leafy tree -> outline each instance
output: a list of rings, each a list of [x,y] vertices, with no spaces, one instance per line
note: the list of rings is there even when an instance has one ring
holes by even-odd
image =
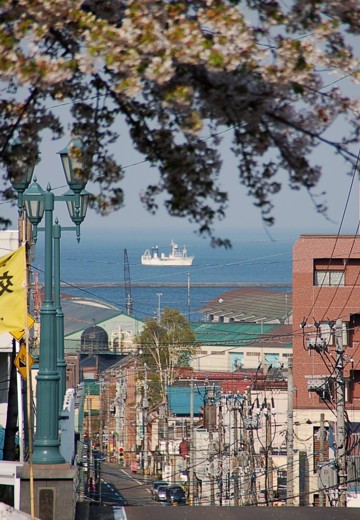
[[[190,366],[191,356],[195,354],[197,350],[195,343],[195,334],[191,329],[189,324],[181,313],[176,309],[165,309],[159,321],[155,319],[151,319],[147,320],[141,334],[137,337],[136,341],[141,352],[141,358],[147,365],[150,369],[150,390],[153,398],[157,401],[160,399],[164,401],[166,396],[166,385],[172,385],[182,368]]]
[[[321,175],[321,167],[314,162],[312,151],[321,143],[326,143],[352,167],[357,162],[351,146],[359,140],[359,102],[342,94],[336,79],[345,77],[354,82],[360,80],[359,64],[351,44],[360,33],[360,6],[358,0],[337,1],[217,0],[78,0],[24,1],[2,0],[0,26],[0,159],[5,167],[11,161],[15,167],[36,156],[42,132],[47,129],[56,138],[63,133],[63,124],[53,107],[64,103],[70,106],[73,132],[84,141],[86,165],[99,189],[92,205],[103,214],[120,208],[123,202],[121,181],[125,172],[110,152],[111,144],[121,146],[120,119],[125,121],[134,146],[160,174],[160,183],[144,186],[142,201],[151,213],[157,211],[159,194],[165,194],[164,204],[171,215],[182,216],[197,224],[199,232],[213,237],[213,223],[225,215],[228,197],[217,179],[223,161],[219,146],[225,131],[231,138],[231,146],[224,153],[233,153],[237,158],[239,180],[260,210],[265,223],[272,224],[273,197],[282,187],[282,172],[287,172],[289,186],[294,189],[306,188],[311,195]],[[330,132],[338,119],[348,122],[348,132],[333,139]],[[8,153],[8,146],[16,136],[24,145],[15,158]],[[3,197],[10,199],[13,195],[4,173]],[[326,205],[313,199],[318,211],[326,212]],[[338,74],[331,81],[328,72]]]

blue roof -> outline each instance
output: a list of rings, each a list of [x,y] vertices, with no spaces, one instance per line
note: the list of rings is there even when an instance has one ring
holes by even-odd
[[[181,415],[190,416],[190,396],[191,390],[190,386],[173,386],[168,388],[169,407],[175,415]],[[194,414],[199,416],[200,412],[200,408],[203,408],[204,404],[204,397],[200,395],[198,391],[194,390]]]

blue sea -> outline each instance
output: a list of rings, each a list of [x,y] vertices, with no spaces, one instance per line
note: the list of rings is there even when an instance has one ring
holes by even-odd
[[[125,287],[77,287],[83,283],[124,283],[125,279],[130,280],[133,305],[133,315],[140,319],[155,317],[160,309],[161,313],[166,308],[176,308],[193,321],[202,321],[204,317],[200,310],[209,300],[220,296],[232,288],[216,287],[218,283],[239,283],[249,285],[264,284],[282,290],[289,290],[292,277],[292,248],[296,237],[283,235],[275,240],[268,237],[264,234],[229,234],[232,241],[232,249],[212,248],[209,241],[192,234],[171,233],[163,230],[159,232],[139,232],[138,234],[122,232],[83,232],[79,245],[72,233],[64,233],[61,242],[61,267],[62,293],[97,299],[115,305],[125,312]],[[189,256],[195,256],[193,265],[189,267],[164,267],[142,266],[140,259],[145,250],[157,244],[162,252],[169,254],[171,239],[177,242],[180,248],[185,244]],[[43,256],[44,246],[39,238],[33,265],[43,279],[44,260]],[[134,287],[135,283],[148,284],[159,284],[155,287]],[[128,257],[128,271],[124,269],[125,249]],[[166,284],[182,283],[184,287],[167,287]],[[206,283],[207,287],[192,287],[197,283]]]

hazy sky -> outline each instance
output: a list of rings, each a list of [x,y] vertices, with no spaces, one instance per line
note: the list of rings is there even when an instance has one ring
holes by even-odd
[[[352,185],[352,177],[346,174],[350,168],[335,153],[331,148],[321,145],[316,152],[317,163],[323,165],[323,175],[319,185],[313,192],[328,204],[328,219],[316,213],[313,203],[305,191],[293,191],[288,188],[286,174],[283,175],[283,190],[273,199],[275,206],[273,213],[276,219],[276,224],[267,230],[274,240],[283,229],[296,234],[321,232],[328,233],[337,233],[343,218],[342,233],[356,233],[359,216],[359,186],[358,173]],[[138,164],[144,158],[133,149],[125,128],[113,149],[116,156],[126,168],[126,175],[122,185],[125,195],[125,206],[119,211],[104,218],[90,210],[83,225],[83,235],[88,230],[96,230],[106,232],[134,230],[145,235],[151,230],[164,229],[175,229],[177,236],[183,233],[189,234],[197,228],[185,219],[170,217],[162,206],[156,216],[150,215],[143,207],[139,199],[139,193],[151,182],[156,182],[158,175],[155,168],[151,168],[146,162]],[[232,229],[238,239],[249,230],[256,231],[265,239],[267,235],[258,210],[244,188],[239,185],[236,162],[229,151],[225,156],[221,176],[222,188],[229,190],[229,206],[226,219],[215,225],[215,234],[224,235],[226,229]],[[69,135],[53,142],[45,133],[41,149],[41,160],[34,171],[38,181],[44,189],[49,181],[56,194],[60,195],[68,190],[62,168],[60,158],[56,153],[69,143]],[[54,216],[58,216],[62,225],[69,225],[64,202],[57,202]],[[332,131],[332,136],[340,139],[347,131],[345,122],[340,121]],[[12,218],[15,227],[16,221],[16,208],[3,204],[1,213]],[[359,95],[360,89],[352,86],[352,95]],[[227,149],[226,136],[221,147],[222,151]],[[59,107],[59,111],[66,117],[66,108]],[[89,183],[87,187],[88,191],[93,191],[93,186]],[[354,149],[355,155],[359,151]],[[323,192],[327,194],[320,197]]]

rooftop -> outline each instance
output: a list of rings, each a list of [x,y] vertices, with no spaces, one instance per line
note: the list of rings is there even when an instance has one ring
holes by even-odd
[[[223,345],[236,347],[247,346],[267,347],[274,346],[282,348],[290,348],[292,345],[292,325],[264,324],[237,322],[223,323],[217,322],[215,323],[205,323],[192,325],[192,328],[195,333],[197,342],[209,346]]]
[[[215,321],[230,321],[254,323],[290,323],[292,311],[292,292],[278,291],[254,287],[243,287],[235,290],[228,291],[208,302],[200,311],[208,316]]]

